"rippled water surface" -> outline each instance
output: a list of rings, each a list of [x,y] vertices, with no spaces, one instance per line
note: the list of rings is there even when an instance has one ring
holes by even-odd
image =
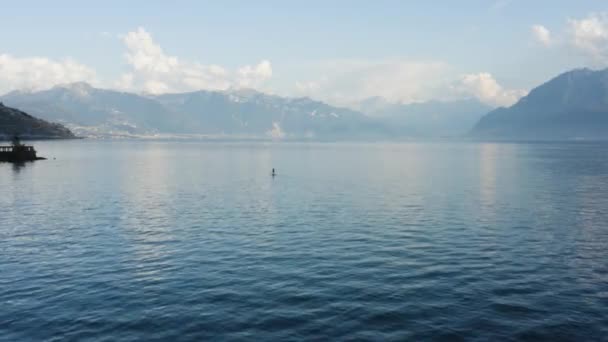
[[[341,144],[66,141],[37,143],[39,153],[51,158],[19,167],[0,163],[0,339],[9,341],[54,340],[330,340],[608,340],[608,145],[588,143],[506,144],[444,143],[406,144]],[[278,177],[269,177],[272,167],[277,169]]]

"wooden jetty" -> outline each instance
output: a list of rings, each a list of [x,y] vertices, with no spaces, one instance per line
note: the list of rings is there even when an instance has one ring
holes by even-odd
[[[46,158],[38,157],[37,153],[33,146],[30,146],[22,144],[16,135],[12,140],[11,145],[7,146],[0,146],[0,162],[10,162],[17,163],[29,161],[39,160],[43,160]]]

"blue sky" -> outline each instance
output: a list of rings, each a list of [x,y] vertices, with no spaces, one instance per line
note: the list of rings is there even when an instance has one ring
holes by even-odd
[[[80,80],[102,87],[144,92],[162,92],[249,87],[286,96],[309,96],[339,104],[350,104],[371,96],[381,96],[397,103],[476,96],[485,102],[497,105],[508,105],[531,88],[563,71],[579,67],[603,68],[608,58],[608,19],[606,1],[533,1],[511,0],[483,1],[381,1],[127,1],[84,2],[80,1],[11,1],[3,4],[3,18],[0,24],[0,92],[21,88],[37,89]]]

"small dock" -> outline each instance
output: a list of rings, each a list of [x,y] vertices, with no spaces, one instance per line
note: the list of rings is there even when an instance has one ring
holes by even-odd
[[[0,146],[0,162],[11,162],[15,163],[38,160],[43,160],[46,158],[38,157],[37,153],[33,146],[23,145],[17,136],[12,139],[12,144],[8,146]]]

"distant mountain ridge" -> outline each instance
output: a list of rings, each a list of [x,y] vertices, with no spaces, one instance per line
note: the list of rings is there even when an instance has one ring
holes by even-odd
[[[478,139],[608,139],[608,69],[601,70],[577,69],[562,74],[537,87],[511,107],[493,109],[473,99],[443,102],[437,101],[407,104],[395,104],[378,97],[362,101],[356,110],[337,107],[307,98],[289,98],[266,94],[250,89],[234,89],[223,91],[198,91],[186,93],[155,95],[145,95],[95,88],[85,83],[75,83],[35,92],[14,91],[0,97],[0,101],[45,120],[62,123],[81,136],[145,135],[156,134],[187,134],[229,137],[247,137],[325,139],[388,139],[410,137],[459,137],[467,134]]]
[[[60,124],[52,123],[39,119],[19,110],[5,106],[0,101],[0,140],[9,139],[16,134],[22,138],[39,139],[75,138],[75,135],[68,129]]]
[[[405,105],[388,103],[380,98],[374,100],[379,104],[377,108],[367,107],[363,111],[337,107],[307,98],[289,98],[266,94],[250,89],[233,89],[222,91],[197,91],[185,93],[154,95],[145,95],[95,88],[85,83],[73,83],[35,92],[15,91],[0,97],[0,100],[47,120],[62,123],[80,135],[87,136],[151,135],[156,134],[191,134],[245,137],[266,137],[318,139],[386,139],[427,136],[459,136],[467,132],[477,119],[491,108],[472,100],[445,102],[433,102]]]
[[[472,137],[484,139],[525,139],[536,140],[589,139],[608,139],[608,69],[594,71],[589,69],[576,69],[562,74],[537,87],[511,107],[505,108],[499,108],[485,115],[474,127],[471,132]]]
[[[337,138],[385,136],[385,128],[358,111],[333,106],[306,98],[286,98],[265,94],[249,89],[218,91],[199,91],[187,93],[158,95],[141,95],[111,90],[97,89],[85,83],[74,83],[36,92],[12,92],[0,97],[2,101],[25,110],[42,118],[63,123],[82,135],[155,134],[159,133],[254,136],[263,136]]]
[[[278,128],[287,135],[295,137],[350,137],[374,135],[379,133],[373,122],[362,113],[345,108],[335,107],[322,102],[312,100],[308,98],[286,98],[262,93],[249,89],[239,89],[220,92],[206,91],[199,91],[188,93],[159,95],[152,97],[170,111],[181,123],[180,132],[193,133],[240,135],[268,135],[273,128]]]
[[[156,133],[159,126],[170,131],[171,123],[169,113],[162,105],[151,99],[139,95],[115,91],[104,90],[95,88],[86,83],[75,83],[67,85],[57,86],[47,90],[32,92],[15,91],[0,97],[2,101],[44,119],[64,124],[80,134],[85,136],[110,134]]]
[[[407,133],[411,136],[420,137],[458,137],[465,136],[478,121],[482,117],[494,108],[474,99],[467,99],[447,101],[439,101],[435,100],[424,102],[405,104],[390,103],[381,98],[375,97],[363,101],[359,107],[362,111],[394,128]]]

